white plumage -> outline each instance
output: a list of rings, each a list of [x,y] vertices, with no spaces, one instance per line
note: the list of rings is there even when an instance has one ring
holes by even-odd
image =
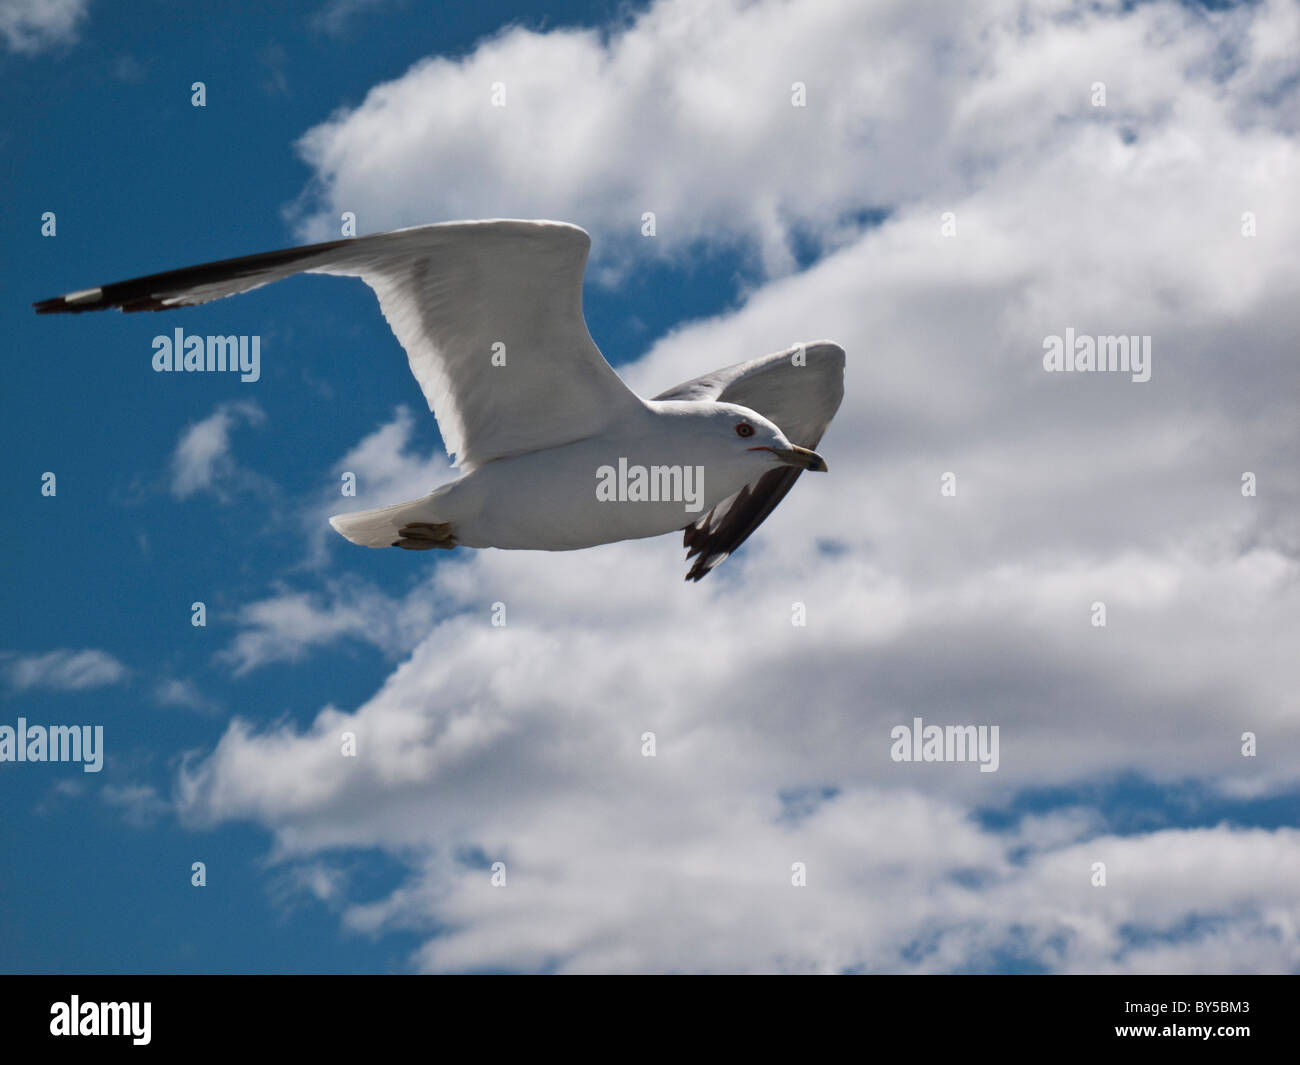
[[[594,346],[582,313],[582,281],[590,240],[582,229],[565,223],[501,220],[431,225],[216,262],[85,290],[35,304],[38,313],[77,313],[114,307],[133,312],[204,303],[304,272],[359,277],[377,293],[381,309],[402,347],[462,477],[419,500],[330,519],[336,530],[361,545],[418,548],[463,546],[563,550],[684,529],[691,556],[700,555],[687,579],[700,579],[743,541],[783,497],[803,469],[826,469],[815,447],[842,400],[844,351],[830,341],[815,342],[707,374],[647,401],[630,391]],[[675,498],[638,498],[634,482],[637,470],[648,470],[651,490],[679,488]],[[609,498],[609,470],[634,471],[619,482],[627,498]]]

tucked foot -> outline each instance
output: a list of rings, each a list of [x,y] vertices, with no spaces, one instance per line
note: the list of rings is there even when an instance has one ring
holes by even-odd
[[[458,545],[451,531],[450,522],[432,523],[417,522],[408,524],[399,529],[399,539],[391,545],[409,550],[450,549]]]

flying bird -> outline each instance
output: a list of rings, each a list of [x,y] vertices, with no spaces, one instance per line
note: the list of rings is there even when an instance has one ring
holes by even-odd
[[[842,400],[845,351],[830,341],[814,342],[714,371],[645,400],[627,388],[591,340],[582,311],[582,285],[590,238],[576,225],[546,221],[493,220],[428,225],[213,262],[78,291],[33,304],[41,315],[118,309],[133,312],[200,304],[248,291],[302,272],[358,277],[372,288],[439,425],[447,452],[462,475],[418,500],[330,517],[331,526],[353,543],[371,547],[569,550],[684,530],[690,580],[698,581],[736,550],[783,499],[803,471],[828,469],[815,449]]]

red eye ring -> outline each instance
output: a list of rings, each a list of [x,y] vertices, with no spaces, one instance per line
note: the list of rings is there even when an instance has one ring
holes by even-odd
[[[753,426],[744,422],[736,424],[736,433],[743,438],[747,438],[753,436],[755,431]]]

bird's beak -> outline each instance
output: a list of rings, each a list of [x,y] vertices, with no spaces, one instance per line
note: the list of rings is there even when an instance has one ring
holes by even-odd
[[[795,445],[788,449],[776,448],[769,449],[785,464],[813,471],[824,472],[828,470],[826,462],[819,454],[812,450]]]

